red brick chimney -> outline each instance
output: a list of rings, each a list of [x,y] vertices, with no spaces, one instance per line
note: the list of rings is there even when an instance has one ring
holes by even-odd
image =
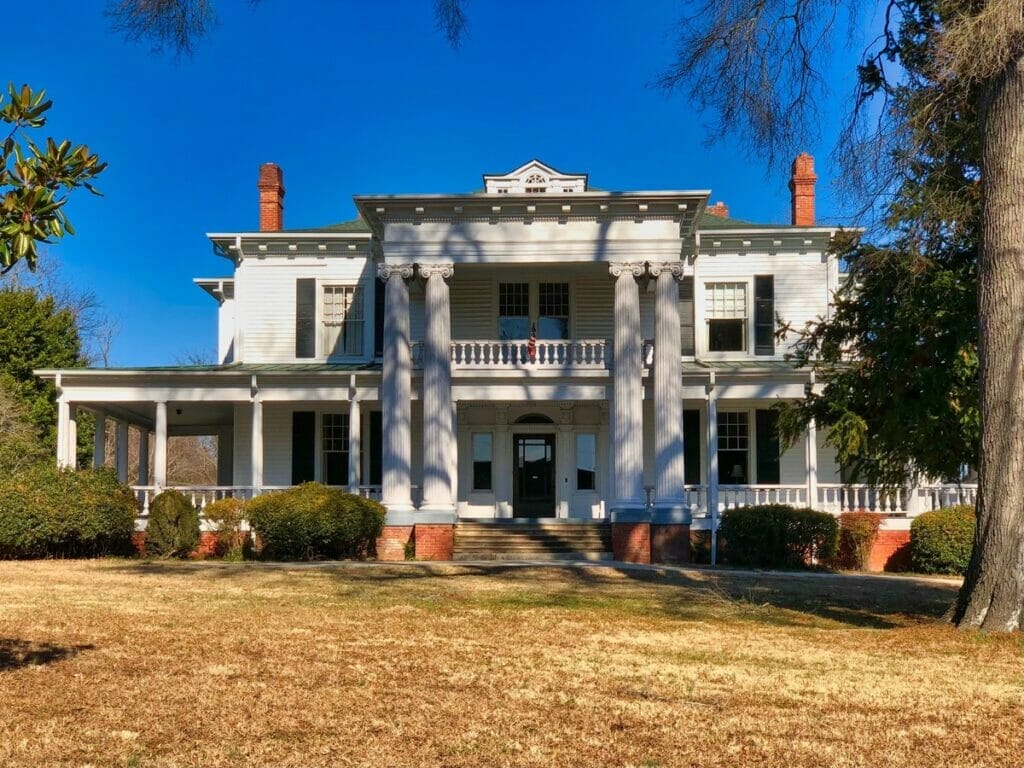
[[[720,201],[706,208],[706,212],[711,215],[722,218],[729,218],[729,210],[725,203]]]
[[[793,161],[791,179],[789,185],[791,191],[792,211],[792,224],[796,226],[813,226],[815,222],[815,183],[817,179],[814,170],[814,161],[812,155],[802,151]]]
[[[283,226],[283,199],[285,195],[285,189],[283,185],[283,172],[277,164],[268,162],[260,166],[258,181],[259,197],[259,231],[280,231]]]

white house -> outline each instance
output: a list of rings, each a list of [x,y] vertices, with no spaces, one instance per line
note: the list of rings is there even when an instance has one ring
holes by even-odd
[[[445,558],[466,521],[530,519],[613,524],[616,554],[627,559],[674,557],[691,530],[710,529],[720,509],[769,500],[826,509],[869,508],[888,513],[899,529],[905,513],[936,505],[941,489],[925,488],[892,495],[844,484],[833,453],[812,426],[803,444],[780,452],[772,404],[803,396],[814,376],[785,360],[793,339],[776,339],[776,318],[798,325],[826,314],[841,271],[826,249],[835,229],[814,224],[814,160],[803,154],[793,163],[791,224],[755,224],[731,218],[722,203],[708,208],[709,190],[596,191],[585,174],[563,173],[535,159],[505,174],[484,175],[482,193],[355,196],[358,220],[294,231],[283,227],[284,176],[276,164],[264,164],[259,172],[259,231],[208,234],[229,275],[194,281],[219,304],[218,365],[39,371],[59,387],[59,463],[72,464],[76,412],[84,408],[118,423],[118,468],[126,480],[128,424],[138,427],[144,456],[152,439],[152,469],[144,465],[136,481],[144,515],[151,494],[167,486],[166,449],[168,435],[217,435],[219,486],[187,489],[200,502],[222,495],[250,496],[314,479],[381,499],[389,511],[379,554],[397,558],[411,536],[420,556]],[[96,461],[104,456],[103,429],[97,430]]]

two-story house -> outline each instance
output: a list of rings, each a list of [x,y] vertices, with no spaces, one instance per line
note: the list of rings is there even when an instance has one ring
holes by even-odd
[[[314,479],[381,499],[388,511],[380,556],[399,558],[411,537],[420,557],[450,557],[454,525],[464,521],[537,519],[612,524],[617,555],[629,559],[678,558],[691,529],[713,529],[720,509],[770,500],[831,510],[867,507],[900,514],[906,499],[843,485],[833,453],[812,426],[802,444],[783,452],[776,437],[774,403],[803,396],[814,377],[785,360],[792,340],[776,338],[777,319],[797,326],[825,315],[840,278],[839,264],[827,252],[834,228],[815,225],[813,159],[804,153],[792,164],[792,222],[782,226],[733,220],[722,203],[708,207],[709,190],[597,191],[584,174],[563,173],[535,159],[506,174],[484,175],[482,193],[355,196],[358,219],[321,228],[285,229],[283,172],[269,162],[259,169],[259,230],[209,234],[230,275],[194,281],[218,303],[218,365],[42,371],[59,386],[59,463],[73,464],[77,408],[118,423],[118,470],[126,480],[128,425],[137,427],[143,461],[136,484],[144,510],[152,493],[167,487],[167,439],[174,435],[217,435],[219,486],[187,489],[201,501],[223,495],[249,496]],[[102,462],[104,429],[98,429],[96,456]]]

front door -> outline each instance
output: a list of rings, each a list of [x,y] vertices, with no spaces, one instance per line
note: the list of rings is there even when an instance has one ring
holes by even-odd
[[[539,518],[556,516],[555,483],[555,435],[514,435],[513,509],[514,517]]]

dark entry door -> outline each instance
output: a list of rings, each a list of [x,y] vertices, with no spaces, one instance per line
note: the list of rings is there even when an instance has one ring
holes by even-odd
[[[514,435],[513,506],[514,516],[534,518],[555,517],[555,435]]]

